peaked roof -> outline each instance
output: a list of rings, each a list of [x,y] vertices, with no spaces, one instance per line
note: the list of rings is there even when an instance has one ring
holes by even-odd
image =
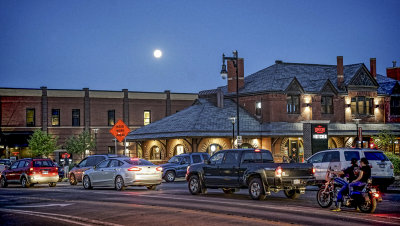
[[[217,135],[230,137],[232,134],[232,124],[229,118],[236,115],[236,104],[232,100],[224,99],[224,108],[219,108],[207,100],[200,98],[191,106],[179,112],[147,125],[129,133],[126,139],[131,140],[168,138],[179,137],[209,137]],[[240,108],[240,130],[248,133],[255,132],[259,133],[261,129],[261,124],[244,109]]]
[[[271,91],[269,92],[283,91],[287,88],[294,78],[296,78],[303,88],[305,92],[319,92],[328,79],[336,89],[339,90],[337,86],[337,65],[331,65],[308,64],[298,63],[289,63],[281,62],[283,63],[278,63],[245,77],[245,86],[239,91],[242,93],[253,93]],[[347,65],[344,66],[344,76],[345,80],[343,84],[347,85],[356,73],[364,67],[365,67],[363,63]],[[227,94],[227,86],[222,86],[222,90]]]
[[[394,86],[400,82],[396,80],[382,75],[377,74],[377,75],[376,79],[379,84],[378,93],[378,94],[382,94],[391,95],[394,87],[396,87]]]

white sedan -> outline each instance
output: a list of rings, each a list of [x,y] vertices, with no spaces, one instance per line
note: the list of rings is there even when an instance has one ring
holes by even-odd
[[[115,189],[119,191],[124,190],[126,186],[146,186],[150,190],[155,190],[157,185],[161,184],[162,180],[162,167],[155,165],[152,163],[143,159],[122,157],[120,158],[114,158],[105,160],[99,163],[92,169],[85,171],[83,175],[83,185],[85,189],[91,189],[94,187],[115,187]]]

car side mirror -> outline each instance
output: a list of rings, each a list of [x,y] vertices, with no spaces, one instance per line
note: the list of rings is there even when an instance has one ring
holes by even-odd
[[[96,169],[97,167],[98,166],[93,166],[93,169]]]

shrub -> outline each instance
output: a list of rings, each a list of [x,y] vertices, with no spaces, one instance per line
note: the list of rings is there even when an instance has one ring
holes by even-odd
[[[385,154],[389,159],[392,163],[394,167],[394,174],[398,176],[400,176],[400,156],[397,155],[390,152],[385,152]]]

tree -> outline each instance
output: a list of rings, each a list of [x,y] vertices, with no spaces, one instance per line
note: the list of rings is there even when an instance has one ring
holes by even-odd
[[[386,130],[379,132],[378,136],[373,136],[374,142],[378,147],[380,149],[384,151],[391,152],[393,151],[393,147],[395,140],[396,142],[396,137],[391,133],[388,131],[384,131]]]
[[[43,157],[43,156],[47,157],[57,149],[60,147],[57,144],[58,137],[56,135],[54,138],[50,135],[43,131],[38,129],[39,130],[35,130],[28,141],[32,154],[32,156],[37,157]]]
[[[83,131],[82,133],[77,136],[72,136],[67,139],[65,144],[67,152],[72,154],[76,154],[80,155],[84,157],[86,150],[93,150],[95,147],[95,141],[88,131]]]

